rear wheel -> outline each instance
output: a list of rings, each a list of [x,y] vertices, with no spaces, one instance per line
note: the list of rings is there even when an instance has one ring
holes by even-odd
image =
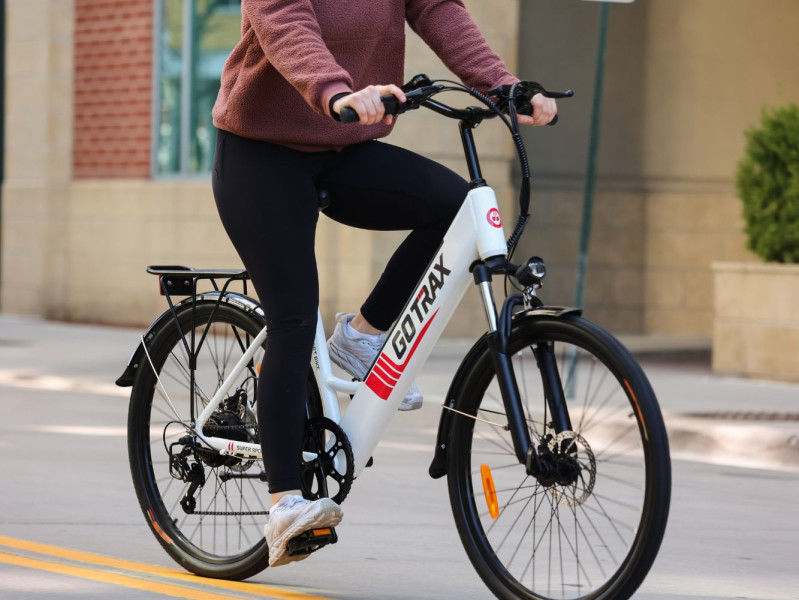
[[[497,597],[511,599],[622,599],[630,597],[643,580],[655,559],[666,525],[670,494],[670,464],[666,433],[654,393],[635,359],[606,331],[578,317],[544,318],[521,317],[514,325],[511,337],[514,369],[526,415],[530,435],[539,455],[559,464],[572,477],[562,477],[560,482],[530,476],[516,458],[509,432],[503,428],[508,423],[488,348],[468,366],[469,372],[454,407],[470,416],[453,413],[448,448],[448,466],[450,499],[461,539],[476,570]],[[549,347],[554,353],[566,396],[572,431],[555,431],[533,349]]]
[[[270,503],[262,460],[239,460],[201,447],[191,432],[195,420],[265,324],[257,314],[224,302],[201,302],[188,304],[177,309],[177,320],[167,319],[148,344],[149,359],[144,356],[132,389],[128,423],[129,460],[137,497],[150,527],[165,550],[186,569],[199,575],[218,578],[241,579],[252,576],[268,566],[268,550],[262,533]],[[205,435],[258,444],[257,403],[258,372],[264,357],[263,349],[259,349],[204,428]],[[197,344],[208,329],[197,356],[194,389],[191,393],[189,361],[184,339],[190,343],[192,327]],[[307,405],[310,416],[321,416],[321,403],[314,375],[309,369]]]

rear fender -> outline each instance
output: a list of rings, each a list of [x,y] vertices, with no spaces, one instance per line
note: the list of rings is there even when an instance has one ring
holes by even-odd
[[[123,373],[115,382],[118,387],[129,387],[133,385],[138,368],[146,358],[143,343],[149,347],[156,334],[165,324],[174,319],[173,311],[169,309],[156,318],[142,337],[142,340],[134,351]],[[216,304],[220,302],[231,304],[255,315],[263,322],[264,314],[260,304],[251,298],[237,293],[227,292],[220,298],[221,292],[215,291],[210,291],[196,295],[196,305],[207,304]],[[190,304],[194,301],[192,297],[188,297],[177,303],[174,308],[176,312],[185,305]]]

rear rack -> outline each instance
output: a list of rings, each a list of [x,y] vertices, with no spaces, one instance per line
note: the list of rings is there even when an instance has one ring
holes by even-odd
[[[158,275],[172,275],[176,276],[185,275],[189,275],[199,278],[220,278],[224,277],[249,278],[247,271],[243,269],[198,269],[182,266],[147,266],[147,273]]]
[[[246,282],[250,276],[245,269],[198,269],[177,265],[155,265],[146,267],[147,272],[159,276],[159,286],[161,295],[168,296],[191,296],[196,295],[196,284],[198,280],[210,280],[214,289],[220,291],[216,282],[217,278],[227,280],[223,287],[223,294],[233,281],[244,281],[246,294]]]

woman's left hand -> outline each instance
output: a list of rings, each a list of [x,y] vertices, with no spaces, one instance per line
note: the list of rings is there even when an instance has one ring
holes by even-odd
[[[533,111],[533,115],[518,115],[518,122],[521,124],[539,126],[548,124],[557,114],[557,104],[554,99],[545,97],[541,94],[536,94],[531,100]]]

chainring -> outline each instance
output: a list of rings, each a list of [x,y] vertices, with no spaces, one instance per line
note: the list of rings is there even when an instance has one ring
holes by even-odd
[[[354,475],[354,459],[351,445],[344,431],[333,421],[325,417],[312,417],[307,420],[304,436],[301,464],[301,486],[303,495],[306,499],[313,500],[328,496],[339,505],[344,500],[350,491]]]

